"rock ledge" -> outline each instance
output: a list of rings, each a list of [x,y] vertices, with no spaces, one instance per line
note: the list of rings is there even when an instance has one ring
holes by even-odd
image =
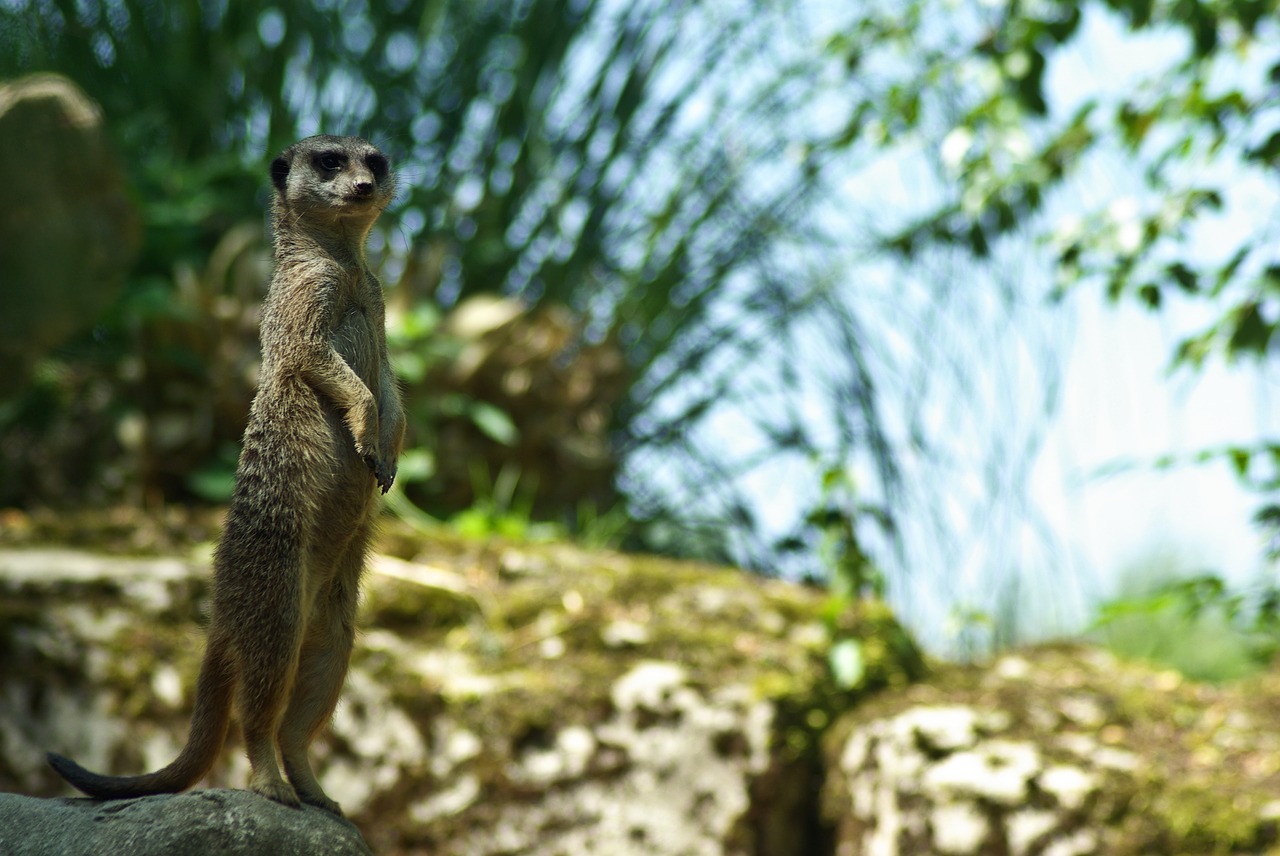
[[[44,799],[0,793],[0,852],[9,856],[64,856],[68,854],[128,854],[132,856],[168,856],[175,853],[204,853],[234,856],[269,853],[279,856],[311,856],[320,852],[334,856],[370,856],[371,852],[354,825],[311,806],[293,810],[247,791],[209,788],[180,794],[111,801],[72,798]]]

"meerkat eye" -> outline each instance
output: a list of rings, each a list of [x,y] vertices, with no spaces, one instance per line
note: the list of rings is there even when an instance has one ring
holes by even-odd
[[[317,163],[323,170],[334,171],[341,169],[343,162],[341,156],[334,154],[322,154],[317,159]]]
[[[374,153],[366,156],[366,164],[374,176],[375,180],[380,181],[386,176],[389,166],[387,158],[380,154]]]

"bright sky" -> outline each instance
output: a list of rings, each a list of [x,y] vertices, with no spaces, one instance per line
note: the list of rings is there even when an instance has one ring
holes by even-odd
[[[1129,304],[1111,307],[1097,294],[1077,294],[1078,327],[1069,359],[1060,412],[1044,448],[1033,482],[1033,495],[1042,510],[1066,536],[1084,577],[1094,573],[1105,594],[1124,570],[1154,558],[1173,558],[1175,566],[1186,571],[1212,570],[1237,583],[1251,582],[1262,568],[1260,533],[1249,521],[1262,500],[1239,485],[1225,462],[1155,470],[1142,464],[1164,454],[1190,456],[1201,450],[1280,434],[1280,421],[1265,380],[1253,367],[1214,364],[1197,376],[1184,371],[1170,377],[1166,367],[1176,339],[1169,319]],[[1108,476],[1101,472],[1127,460],[1138,466]]]
[[[1256,581],[1267,568],[1261,556],[1261,533],[1249,521],[1264,499],[1242,488],[1224,461],[1156,471],[1142,464],[1162,455],[1191,456],[1204,449],[1280,436],[1280,410],[1274,401],[1277,378],[1248,363],[1227,367],[1218,359],[1196,375],[1185,370],[1169,375],[1168,364],[1179,338],[1209,325],[1213,314],[1190,304],[1168,306],[1154,314],[1130,302],[1110,306],[1096,288],[1079,290],[1071,297],[1078,323],[1068,358],[1061,408],[1036,469],[1032,492],[1041,509],[1067,538],[1078,573],[1097,582],[1100,595],[1113,594],[1124,570],[1158,561],[1187,572],[1212,571],[1239,585]],[[1065,52],[1049,78],[1052,90],[1069,111],[1083,97],[1124,91],[1136,80],[1165,65],[1178,46],[1175,38],[1151,33],[1135,39],[1110,18],[1091,10],[1077,43]],[[1207,257],[1251,232],[1280,206],[1274,185],[1234,182],[1223,217],[1194,233],[1193,251]],[[1138,466],[1108,477],[1099,472],[1127,460]]]
[[[1013,322],[1025,341],[1056,341],[1064,325],[1044,319],[1072,316],[1059,350],[1063,382],[1056,409],[1030,479],[1031,518],[1045,522],[1044,529],[1003,525],[998,501],[961,512],[949,526],[960,542],[949,552],[926,526],[911,535],[916,545],[903,573],[917,575],[899,586],[894,604],[931,647],[954,648],[960,623],[950,617],[957,609],[999,614],[1002,588],[1016,580],[1016,609],[1024,630],[1048,636],[1078,631],[1095,613],[1097,600],[1116,596],[1125,573],[1145,567],[1189,573],[1211,571],[1240,586],[1255,581],[1263,569],[1260,534],[1250,520],[1264,500],[1242,488],[1224,462],[1156,470],[1150,464],[1162,455],[1191,456],[1205,449],[1280,437],[1280,412],[1267,393],[1276,387],[1256,366],[1209,363],[1202,372],[1169,374],[1167,367],[1179,338],[1204,328],[1214,317],[1204,306],[1170,301],[1160,313],[1150,313],[1130,298],[1113,306],[1097,282],[1075,287],[1062,306],[1040,305],[1039,286],[1027,290],[1030,301]],[[1032,417],[1046,377],[1016,372],[1020,358],[997,326],[968,332],[969,345],[956,354],[940,350],[929,371],[946,373],[949,361],[986,354],[991,365],[958,383],[938,382],[921,393],[931,402],[935,391],[969,400],[945,404],[932,432],[944,439],[969,436],[972,448],[946,448],[955,466],[931,489],[947,503],[973,504],[964,481],[981,470],[992,439],[1003,443],[1013,421]],[[1047,96],[1059,115],[1071,115],[1087,98],[1114,105],[1183,54],[1182,36],[1169,33],[1132,34],[1093,3],[1075,40],[1053,58],[1047,73]],[[1099,209],[1136,212],[1152,200],[1130,163],[1104,156],[1090,163],[1045,213],[1066,218]],[[1280,207],[1274,182],[1233,183],[1223,215],[1192,230],[1192,253],[1216,259]],[[893,207],[895,192],[911,197],[929,189],[899,164],[889,164],[850,186],[849,199],[874,198]],[[1199,178],[1222,179],[1224,171],[1216,165],[1202,168]],[[1022,407],[1000,409],[1001,396],[1023,402]],[[991,346],[973,343],[984,335]]]
[[[1142,466],[1111,476],[1096,475],[1103,468],[1125,461],[1140,463],[1168,454],[1189,456],[1203,449],[1280,434],[1280,413],[1268,399],[1266,378],[1255,366],[1212,363],[1198,376],[1184,370],[1171,376],[1166,369],[1178,338],[1208,324],[1213,316],[1193,306],[1172,306],[1151,314],[1130,302],[1111,307],[1097,291],[1074,294],[1078,320],[1060,412],[1038,468],[1033,492],[1044,510],[1069,534],[1078,561],[1100,575],[1103,591],[1110,590],[1121,570],[1152,558],[1173,556],[1184,571],[1211,569],[1239,583],[1251,581],[1261,569],[1261,534],[1248,522],[1261,500],[1240,486],[1224,462],[1157,472]],[[1066,51],[1050,82],[1056,97],[1069,104],[1084,95],[1119,90],[1165,64],[1176,44],[1175,37],[1151,35],[1135,38],[1102,14],[1088,14],[1078,44]],[[1248,234],[1260,211],[1276,210],[1275,188],[1235,187],[1225,217],[1198,233],[1197,252],[1209,253],[1219,235]]]

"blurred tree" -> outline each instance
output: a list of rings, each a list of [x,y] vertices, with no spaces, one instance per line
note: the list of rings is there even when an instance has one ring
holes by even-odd
[[[1185,334],[1170,365],[1196,372],[1212,357],[1274,366],[1280,321],[1280,266],[1275,255],[1280,156],[1280,30],[1273,3],[1254,0],[1049,0],[1016,2],[867,2],[848,9],[828,49],[845,63],[851,93],[835,143],[863,158],[915,157],[929,164],[932,192],[875,225],[878,247],[910,267],[943,256],[968,258],[971,269],[1000,265],[1029,245],[1041,247],[1039,269],[1052,268],[1056,297],[1080,287],[1101,287],[1112,301],[1133,299],[1154,311],[1209,320]],[[1209,450],[1198,459],[1227,459],[1242,479],[1267,497],[1257,520],[1271,530],[1272,556],[1280,558],[1280,437],[1252,445]],[[1080,73],[1090,52],[1111,77]],[[1117,40],[1103,37],[1112,28],[1124,34]]]
[[[1262,0],[1068,0],[758,4],[724,0],[521,0],[510,2],[317,0],[261,6],[190,0],[12,0],[0,6],[0,76],[47,68],[71,75],[103,106],[145,215],[145,249],[124,297],[100,324],[33,380],[29,396],[101,402],[79,427],[160,450],[150,466],[113,465],[101,479],[67,473],[64,489],[112,492],[133,471],[159,496],[218,492],[216,457],[229,466],[252,382],[252,362],[225,350],[225,341],[250,341],[267,250],[260,240],[267,155],[310,132],[363,133],[391,151],[405,186],[374,240],[396,313],[400,364],[409,379],[429,379],[442,315],[477,294],[516,297],[538,312],[567,306],[576,322],[553,364],[611,345],[626,359],[606,406],[580,412],[606,422],[619,464],[616,486],[647,546],[736,559],[762,568],[841,573],[843,590],[948,595],[1018,585],[1024,559],[996,546],[1024,535],[1016,502],[993,505],[992,495],[1018,496],[1054,395],[1051,327],[1027,307],[1086,283],[1159,310],[1179,301],[1206,301],[1216,321],[1184,342],[1174,359],[1194,369],[1212,354],[1263,359],[1272,352],[1280,277],[1269,251],[1273,217],[1239,230],[1239,187],[1275,189],[1280,38]],[[1112,18],[1133,38],[1162,40],[1136,84],[1095,92],[1054,83],[1061,59],[1097,16]],[[956,529],[961,516],[977,549],[965,562],[890,563],[895,539],[926,540]],[[0,501],[18,501],[29,474],[58,466],[36,431],[29,443],[5,442]],[[1280,444],[1221,452],[1274,492]],[[514,444],[523,426],[487,407],[455,407],[496,445]],[[418,445],[430,451],[442,414],[430,394],[413,397]],[[30,409],[11,402],[0,411],[7,442]],[[1124,166],[1127,184],[1103,185],[1098,164]],[[952,604],[981,614],[1017,600],[1006,593],[982,604]],[[574,503],[557,498],[548,516],[575,517]],[[974,414],[1027,388],[1039,395]],[[198,414],[199,426],[174,430],[183,414]]]
[[[102,105],[144,212],[145,247],[122,300],[92,333],[64,348],[54,369],[32,379],[32,394],[76,399],[97,388],[98,417],[76,426],[148,450],[136,467],[115,462],[98,473],[66,473],[55,485],[73,497],[110,495],[139,471],[144,496],[216,495],[223,480],[203,465],[213,455],[229,467],[253,371],[222,343],[249,337],[265,248],[241,225],[261,221],[266,189],[261,173],[267,155],[306,133],[364,133],[392,151],[405,189],[374,240],[400,315],[425,336],[436,328],[420,311],[428,305],[447,310],[474,294],[501,293],[534,305],[567,305],[583,322],[582,347],[614,342],[626,358],[625,395],[606,417],[624,466],[618,485],[650,545],[766,563],[776,551],[759,526],[743,477],[778,445],[811,462],[813,477],[857,453],[871,462],[886,486],[895,478],[855,317],[831,294],[829,269],[799,256],[824,157],[809,124],[818,109],[811,81],[831,65],[789,4],[545,0],[371,4],[341,0],[259,6],[190,0],[14,0],[0,7],[0,76],[52,69],[74,78]],[[6,444],[0,502],[31,501],[26,477],[60,457],[40,432],[27,431],[27,441]],[[836,345],[826,405],[834,421],[817,427],[802,399],[816,392],[797,384],[803,342],[816,334]],[[720,419],[746,413],[751,441],[725,435]],[[15,438],[26,410],[20,405],[0,410],[0,427]],[[430,449],[429,414],[420,413],[418,441]],[[402,347],[428,351],[432,345],[405,333]]]

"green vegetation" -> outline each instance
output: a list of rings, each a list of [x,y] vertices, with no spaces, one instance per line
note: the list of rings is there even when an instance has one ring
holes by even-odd
[[[96,324],[47,357],[0,406],[0,504],[19,507],[216,502],[226,497],[253,379],[256,310],[266,275],[264,164],[273,151],[316,131],[369,135],[399,163],[403,192],[371,241],[388,293],[396,368],[409,389],[412,431],[395,512],[423,526],[446,520],[464,532],[537,540],[554,533],[827,580],[840,604],[926,592],[961,619],[961,644],[976,651],[1018,636],[1018,602],[1065,584],[1054,566],[1028,581],[1016,544],[1026,530],[1025,483],[1058,387],[1053,341],[1024,312],[1088,287],[1166,315],[1190,306],[1207,322],[1185,334],[1170,365],[1192,375],[1213,360],[1269,362],[1280,339],[1280,267],[1271,259],[1276,219],[1248,207],[1278,194],[1280,41],[1268,5],[1257,0],[1042,0],[1036,3],[863,2],[831,11],[789,3],[426,0],[380,4],[327,0],[255,7],[193,0],[13,0],[0,6],[0,79],[46,70],[68,75],[101,105],[144,223],[144,246],[120,298]],[[1203,460],[1227,460],[1260,495],[1259,523],[1280,534],[1280,441],[1206,449]],[[1062,79],[1082,62],[1073,52],[1105,30],[1141,47],[1144,68],[1115,59],[1122,85]],[[1266,587],[1231,613],[1224,593],[1197,619],[1237,627],[1238,615],[1274,613]],[[981,578],[963,591],[954,564],[962,538],[983,543]],[[847,644],[832,654],[845,681],[856,681],[865,653]],[[937,542],[937,558],[919,562],[913,545]]]
[[[1188,574],[1158,560],[1134,572],[1124,585],[1126,594],[1101,606],[1091,636],[1118,654],[1174,668],[1191,679],[1222,682],[1257,674],[1273,666],[1280,651],[1280,588],[1273,583],[1262,583],[1236,591],[1213,573]]]
[[[915,265],[958,253],[976,267],[1008,267],[1029,245],[1040,247],[1033,276],[1048,274],[1056,299],[1082,287],[1101,287],[1112,301],[1135,300],[1153,312],[1190,307],[1209,322],[1187,332],[1171,357],[1171,368],[1195,373],[1214,357],[1232,361],[1272,360],[1280,314],[1280,268],[1274,262],[1275,219],[1257,203],[1276,205],[1280,136],[1275,110],[1280,51],[1271,5],[1257,0],[1092,0],[1048,0],[1033,4],[944,4],[918,0],[902,4],[867,3],[830,49],[845,60],[852,79],[867,79],[838,138],[851,152],[925,150],[936,193],[915,209],[889,221],[879,232],[880,249]],[[1207,450],[1200,460],[1224,459],[1265,498],[1257,521],[1275,532],[1280,519],[1280,443],[1266,441]],[[1092,48],[1134,51],[1138,65],[1121,56],[1074,56],[1091,24],[1096,39],[1102,21],[1118,25],[1125,41]],[[1089,61],[1117,69],[1113,80],[1101,80]],[[1065,81],[1071,73],[1091,79]]]
[[[465,461],[480,458],[519,481],[531,516],[579,530],[579,510],[623,508],[630,543],[724,557],[735,540],[766,554],[732,463],[697,439],[702,424],[765,387],[788,396],[791,378],[773,365],[744,388],[736,366],[766,343],[795,343],[807,324],[834,311],[818,282],[784,268],[821,178],[804,156],[804,127],[787,121],[809,98],[795,87],[826,60],[767,49],[786,25],[786,12],[658,2],[628,6],[543,0],[526,3],[302,3],[256,8],[200,3],[30,1],[0,8],[0,78],[46,69],[69,75],[101,105],[144,216],[146,245],[122,299],[101,323],[48,359],[49,368],[0,411],[0,427],[15,440],[5,446],[0,502],[22,504],[217,499],[225,494],[252,381],[253,307],[260,298],[263,269],[209,264],[262,218],[266,190],[262,167],[272,152],[316,130],[366,134],[390,150],[402,176],[402,194],[372,239],[390,295],[396,366],[411,388],[413,435],[405,481],[414,501],[434,516],[451,519],[481,500]],[[526,321],[568,310],[568,326],[547,324],[563,341],[546,357],[557,370],[573,362],[595,386],[576,423],[596,449],[555,447],[545,437],[559,434],[535,383],[528,401],[511,401],[510,387],[438,389],[466,342],[451,338],[441,319],[472,297],[499,294],[521,301]],[[842,443],[880,433],[865,373],[860,368]],[[94,458],[73,475],[57,464],[86,435],[105,438]],[[49,434],[77,398],[104,402],[64,434]],[[791,428],[788,447],[815,454],[817,440]],[[202,332],[210,313],[251,322]],[[264,256],[261,239],[237,244],[245,260]],[[874,452],[887,472],[891,457],[881,441]],[[757,73],[751,82],[737,74],[748,62]],[[213,405],[196,409],[192,390]]]

